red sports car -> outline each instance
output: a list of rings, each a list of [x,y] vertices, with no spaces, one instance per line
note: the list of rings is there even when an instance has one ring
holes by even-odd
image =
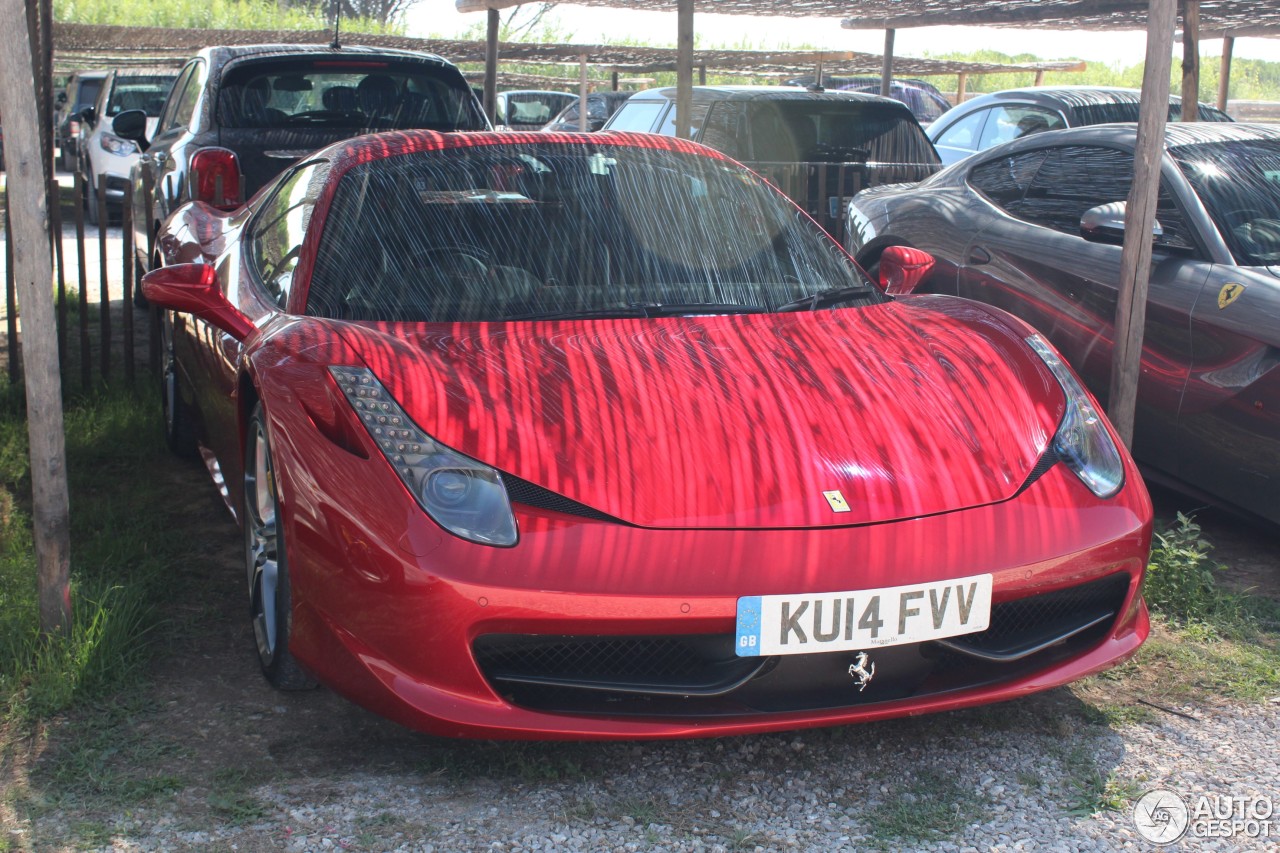
[[[1093,673],[1132,655],[1150,630],[1139,588],[1151,538],[1151,503],[1129,456],[1071,370],[1020,320],[972,301],[909,293],[931,261],[910,248],[885,252],[875,284],[808,217],[751,171],[696,144],[646,135],[405,132],[361,137],[316,152],[231,213],[193,202],[174,212],[158,242],[165,266],[144,277],[145,296],[169,310],[164,398],[168,441],[177,452],[200,452],[243,528],[252,617],[263,673],[284,690],[322,683],[395,721],[437,734],[497,738],[631,738],[721,735],[836,724],[969,706],[1024,695]]]

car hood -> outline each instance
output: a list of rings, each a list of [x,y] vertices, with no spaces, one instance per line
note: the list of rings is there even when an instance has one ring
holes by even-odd
[[[1001,501],[1014,496],[1046,449],[1063,414],[1064,396],[1049,372],[1025,344],[1020,331],[988,309],[956,299],[925,296],[860,309],[782,314],[442,325],[334,323],[343,336],[418,425],[436,439],[482,462],[628,523],[657,528],[791,528],[863,524],[929,515]]]

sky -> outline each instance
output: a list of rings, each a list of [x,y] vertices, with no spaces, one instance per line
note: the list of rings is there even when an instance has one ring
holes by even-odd
[[[1145,56],[1145,32],[1041,31],[954,27],[899,29],[895,37],[895,55],[919,57],[948,51],[989,48],[1010,54],[1029,52],[1044,60],[1078,58],[1126,67],[1140,63]],[[857,31],[841,29],[839,20],[736,16],[695,13],[694,26],[701,45],[759,49],[799,48],[805,46],[875,53],[883,52],[884,31]],[[644,12],[560,4],[552,13],[562,27],[572,33],[571,42],[605,44],[628,37],[658,45],[675,46],[675,13]],[[410,10],[407,20],[409,35],[455,37],[471,26],[484,21],[483,13],[458,13],[454,0],[422,0]],[[1253,58],[1280,61],[1280,39],[1237,38],[1233,53],[1236,58]],[[1201,47],[1202,57],[1221,54],[1222,40],[1204,40]],[[1180,54],[1180,46],[1175,45],[1175,55]]]

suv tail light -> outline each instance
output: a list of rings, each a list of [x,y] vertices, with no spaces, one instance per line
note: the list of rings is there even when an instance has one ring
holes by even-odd
[[[192,157],[190,165],[192,194],[193,200],[205,202],[218,209],[229,210],[238,207],[241,202],[241,173],[236,154],[229,149],[218,147],[209,147],[198,150]]]

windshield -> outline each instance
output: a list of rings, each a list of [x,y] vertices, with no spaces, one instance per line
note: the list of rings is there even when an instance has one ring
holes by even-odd
[[[1201,199],[1238,263],[1245,266],[1262,266],[1280,263],[1280,139],[1234,140],[1183,146],[1170,149],[1170,153]]]
[[[878,301],[879,293],[835,243],[781,195],[741,167],[704,156],[608,145],[531,143],[486,145],[394,157],[356,166],[341,179],[325,222],[309,292],[307,314],[345,319],[437,322],[514,320],[546,317],[740,313],[776,310],[797,299],[835,287],[856,290],[861,301]]]
[[[116,76],[106,104],[106,116],[114,116],[126,110],[143,110],[148,117],[158,117],[177,75],[158,75],[154,76]]]
[[[421,63],[394,64],[384,61],[295,60],[265,64],[257,61],[229,71],[218,98],[218,122],[226,128],[301,128],[314,127],[379,130],[392,129],[486,130],[485,122],[469,88],[454,70]]]

